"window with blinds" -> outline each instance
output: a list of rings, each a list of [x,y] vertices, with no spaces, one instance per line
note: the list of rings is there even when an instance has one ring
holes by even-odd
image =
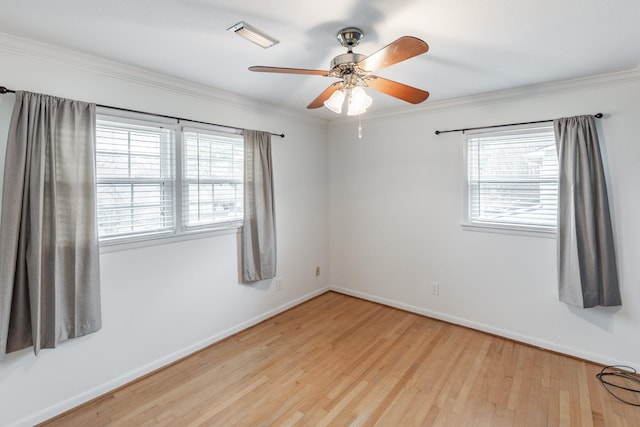
[[[225,134],[200,129],[184,128],[182,134],[183,184],[183,222],[186,229],[202,228],[217,224],[243,220],[243,196],[244,152],[243,139],[241,135]]]
[[[470,135],[467,141],[467,173],[468,199],[467,220],[470,225],[555,232],[557,221],[558,166],[554,134],[552,126],[541,127]]]
[[[174,149],[175,131],[170,127],[144,124],[121,120],[114,121],[98,118],[96,125],[96,155],[98,224],[99,238],[103,240],[132,236],[173,233],[175,229],[175,202]]]
[[[187,128],[179,126],[177,120],[134,113],[124,113],[121,117],[108,108],[97,114],[96,125],[97,215],[100,242],[107,245],[150,240],[156,237],[176,236],[181,238],[195,233],[234,228],[241,225],[243,218],[244,144],[242,134],[226,132],[218,127]]]

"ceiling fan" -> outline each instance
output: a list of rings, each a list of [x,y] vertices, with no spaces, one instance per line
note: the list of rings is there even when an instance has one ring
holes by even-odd
[[[250,66],[249,71],[260,72],[317,75],[342,79],[332,84],[310,103],[306,108],[311,109],[319,108],[324,105],[336,113],[341,113],[345,96],[349,106],[348,115],[358,115],[364,112],[371,103],[371,99],[362,88],[367,87],[413,104],[421,103],[428,98],[429,92],[371,74],[373,72],[427,52],[429,48],[428,44],[420,39],[409,36],[403,36],[369,56],[352,52],[364,35],[361,29],[354,27],[348,27],[339,31],[336,36],[341,45],[347,49],[347,53],[336,56],[331,62],[331,67],[329,71],[319,70],[262,66]]]

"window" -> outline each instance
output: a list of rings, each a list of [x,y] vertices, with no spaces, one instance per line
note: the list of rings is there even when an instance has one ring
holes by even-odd
[[[485,227],[554,232],[556,228],[557,218],[558,166],[553,128],[549,126],[469,135],[467,142],[467,225]]]
[[[244,147],[241,135],[206,129],[180,128],[176,122],[163,123],[139,120],[139,114],[135,119],[101,115],[97,117],[96,130],[97,205],[99,238],[101,242],[124,242],[239,226],[242,219]]]
[[[98,226],[100,238],[115,238],[135,235],[172,233],[174,229],[175,208],[174,201],[174,130],[154,126],[104,120],[98,120],[96,128],[96,151]]]
[[[224,135],[200,130],[185,128],[183,132],[183,175],[184,223],[187,228],[201,227],[222,222],[242,220],[243,214],[243,174],[244,152],[242,139],[237,136]]]

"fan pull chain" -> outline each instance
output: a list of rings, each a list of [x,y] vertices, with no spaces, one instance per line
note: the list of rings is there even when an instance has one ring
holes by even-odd
[[[361,115],[358,115],[358,138],[361,139],[362,139],[363,134],[362,130],[361,119]]]

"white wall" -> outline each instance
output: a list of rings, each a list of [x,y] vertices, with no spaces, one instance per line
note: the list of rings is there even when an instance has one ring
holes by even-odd
[[[356,121],[332,123],[329,132],[330,202],[330,247],[331,285],[344,292],[606,364],[624,363],[640,369],[640,341],[637,337],[640,326],[640,144],[637,137],[640,112],[640,72],[634,71],[514,90],[446,102],[427,104],[424,108],[380,117],[363,116],[364,139],[356,138]],[[433,135],[436,130],[548,119],[598,112],[607,113],[598,123],[614,223],[623,306],[618,308],[575,309],[558,301],[556,270],[556,239],[467,231],[461,229],[465,166],[463,157],[464,135],[460,133]],[[440,296],[431,295],[431,282],[440,282]]]
[[[98,333],[64,343],[54,350],[43,350],[36,358],[31,349],[9,354],[0,365],[0,425],[31,425],[72,407],[324,291],[328,285],[328,159],[326,124],[271,107],[253,104],[230,95],[156,74],[0,34],[0,85],[97,103],[230,125],[286,133],[286,139],[273,138],[273,152],[278,244],[278,276],[282,278],[282,290],[277,290],[269,281],[250,286],[238,284],[237,263],[237,236],[233,234],[100,254],[103,327]],[[4,157],[7,125],[14,96],[4,94],[0,99],[0,151]],[[321,266],[322,275],[315,277],[315,267]]]

